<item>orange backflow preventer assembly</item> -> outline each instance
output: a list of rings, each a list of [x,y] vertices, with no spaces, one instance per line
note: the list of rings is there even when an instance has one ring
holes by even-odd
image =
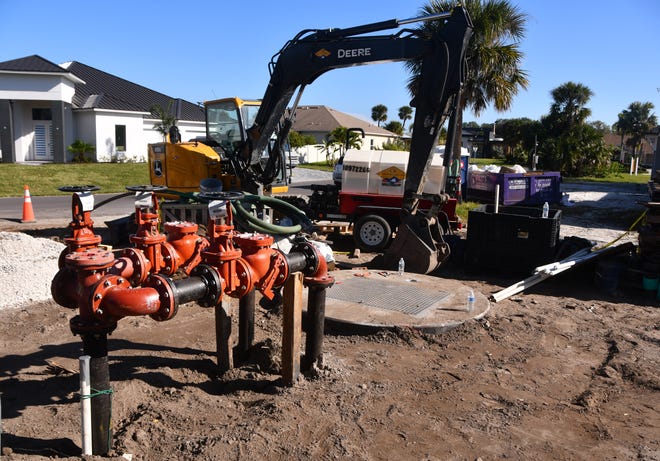
[[[255,233],[237,233],[232,223],[231,200],[241,193],[213,193],[220,196],[209,197],[208,238],[197,235],[198,225],[190,222],[168,222],[163,225],[165,234],[159,232],[158,202],[149,186],[132,186],[137,193],[135,220],[138,230],[129,237],[134,246],[123,251],[118,257],[100,243],[101,239],[95,234],[90,214],[93,207],[89,186],[70,186],[74,196],[72,202],[72,233],[60,258],[60,267],[51,284],[52,297],[60,305],[79,310],[70,322],[71,332],[81,336],[84,354],[89,356],[90,386],[100,392],[91,402],[92,436],[92,450],[96,455],[109,452],[111,411],[110,382],[107,338],[122,317],[147,315],[158,321],[173,319],[182,304],[195,302],[202,307],[214,307],[218,366],[221,373],[233,367],[233,353],[243,354],[249,350],[254,337],[254,315],[255,289],[271,300],[275,289],[283,285],[291,273],[301,272],[309,289],[305,353],[300,365],[300,369],[309,369],[315,364],[321,364],[326,290],[335,280],[328,274],[326,260],[312,243],[303,238],[297,238],[288,254],[273,248],[273,236]],[[225,295],[239,299],[239,324],[238,345],[231,349],[227,312],[222,301]]]
[[[62,306],[79,309],[79,313],[71,322],[73,334],[108,333],[115,329],[118,320],[127,316],[149,315],[157,321],[169,320],[175,316],[180,305],[194,301],[205,307],[219,306],[224,295],[240,299],[255,289],[271,300],[274,296],[274,289],[282,286],[292,272],[302,271],[306,285],[329,287],[335,280],[328,274],[326,261],[315,246],[303,239],[297,240],[288,255],[272,247],[274,239],[270,235],[254,233],[239,233],[234,229],[230,202],[223,202],[224,211],[215,217],[209,218],[207,238],[197,235],[198,225],[190,222],[168,222],[163,225],[165,234],[159,232],[158,198],[151,194],[136,201],[135,221],[138,231],[129,237],[134,246],[123,251],[119,257],[100,246],[100,238],[94,234],[90,211],[83,211],[77,191],[73,200],[72,237],[68,238],[60,269],[52,284],[53,298]]]

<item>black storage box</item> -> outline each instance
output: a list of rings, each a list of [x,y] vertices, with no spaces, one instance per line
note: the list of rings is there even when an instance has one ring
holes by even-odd
[[[542,218],[542,207],[500,206],[497,214],[494,205],[488,204],[471,210],[468,215],[465,261],[466,268],[471,271],[478,271],[484,269],[496,270],[507,275],[530,275],[535,267],[554,261],[557,245],[559,241],[561,210],[549,209],[548,218]]]

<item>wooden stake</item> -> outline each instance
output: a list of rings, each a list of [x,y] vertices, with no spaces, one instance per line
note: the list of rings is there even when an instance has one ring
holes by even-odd
[[[302,329],[302,300],[303,276],[301,272],[296,272],[289,277],[285,283],[283,294],[283,328],[282,351],[282,374],[284,385],[291,386],[298,380],[300,373],[300,356]]]

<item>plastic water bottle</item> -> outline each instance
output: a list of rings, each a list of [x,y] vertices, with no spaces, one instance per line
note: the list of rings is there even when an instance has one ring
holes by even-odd
[[[400,258],[398,265],[398,274],[399,276],[403,276],[404,274],[405,266],[405,262],[403,258]]]
[[[548,218],[549,214],[549,206],[548,202],[546,202],[543,204],[542,213],[542,217],[544,218]]]
[[[471,288],[470,290],[467,297],[466,310],[468,312],[473,312],[474,309],[475,299],[474,291]]]

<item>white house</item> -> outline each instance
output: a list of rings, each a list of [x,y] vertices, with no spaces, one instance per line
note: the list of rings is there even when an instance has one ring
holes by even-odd
[[[365,136],[360,146],[360,150],[369,150],[382,149],[385,143],[393,142],[398,139],[398,135],[374,124],[345,113],[323,105],[304,105],[297,108],[292,129],[302,134],[313,136],[319,144],[307,146],[296,150],[298,154],[303,156],[305,162],[316,162],[325,160],[325,154],[322,149],[322,143],[329,133],[339,127],[363,129]]]
[[[205,135],[204,109],[196,104],[168,96],[75,61],[57,65],[36,55],[0,63],[0,152],[2,163],[37,161],[68,162],[74,157],[66,148],[78,139],[96,146],[95,161],[145,161],[147,154],[147,144],[164,140],[162,136],[154,127],[159,121],[149,110],[155,104],[175,115],[183,141]]]

